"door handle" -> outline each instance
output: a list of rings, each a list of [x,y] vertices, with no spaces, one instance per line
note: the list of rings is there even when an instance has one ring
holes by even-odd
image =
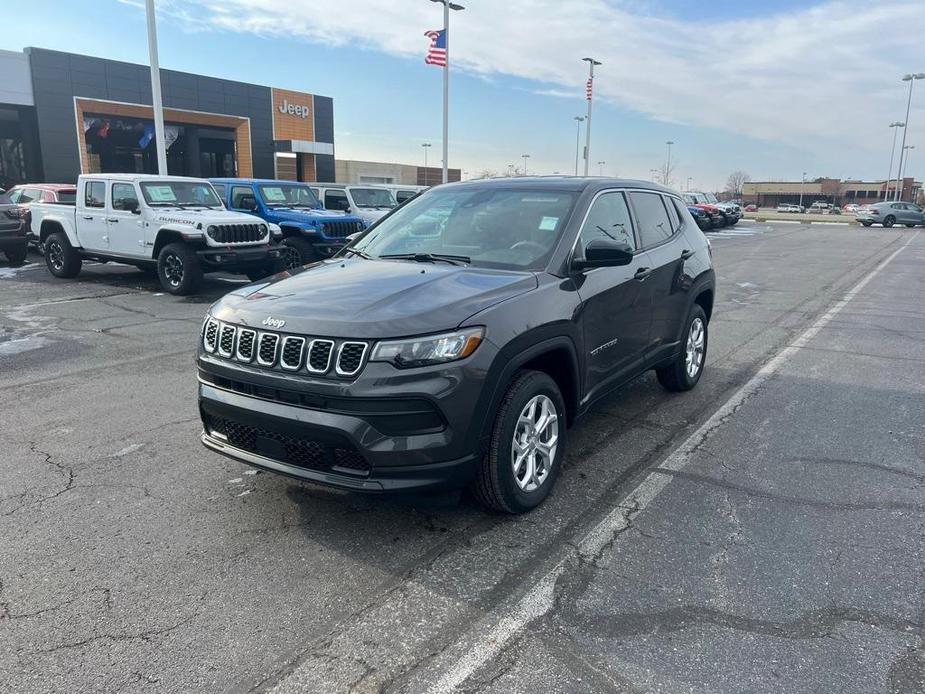
[[[634,279],[639,280],[643,280],[647,278],[652,272],[650,268],[644,267],[638,269],[634,275]]]
[[[117,218],[107,218],[107,220],[106,221],[110,223],[118,223],[119,219]]]
[[[94,218],[92,215],[90,216],[82,216],[82,219],[87,220],[93,220]]]
[[[681,260],[686,260],[690,258],[695,254],[694,251],[688,250],[683,250],[680,256]]]

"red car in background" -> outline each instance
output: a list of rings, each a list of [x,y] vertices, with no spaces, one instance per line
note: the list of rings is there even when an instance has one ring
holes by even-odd
[[[12,203],[16,204],[21,209],[30,243],[38,246],[38,236],[31,231],[31,213],[29,209],[31,202],[65,203],[74,204],[76,200],[76,186],[72,184],[44,184],[21,184],[14,186],[7,191],[7,195]]]

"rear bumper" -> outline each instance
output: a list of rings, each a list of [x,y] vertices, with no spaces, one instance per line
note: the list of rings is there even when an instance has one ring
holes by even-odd
[[[8,248],[21,248],[27,244],[26,226],[21,222],[17,228],[0,230],[0,250],[4,250]]]
[[[261,246],[242,248],[236,248],[208,247],[197,250],[197,254],[203,266],[212,270],[227,270],[231,271],[262,267],[281,258],[281,250],[275,245],[266,244]]]

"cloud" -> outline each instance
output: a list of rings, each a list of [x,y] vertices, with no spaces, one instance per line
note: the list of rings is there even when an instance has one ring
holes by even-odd
[[[537,93],[558,97],[582,93],[587,67],[579,59],[590,54],[604,62],[595,78],[595,95],[660,121],[712,128],[771,141],[781,141],[818,151],[872,140],[879,148],[887,136],[886,125],[904,114],[904,92],[899,77],[911,69],[923,69],[921,29],[925,24],[925,3],[920,0],[834,0],[803,9],[748,19],[686,21],[656,12],[659,3],[618,0],[518,0],[514,2],[472,2],[452,16],[451,59],[454,67],[485,77],[513,76],[538,83]],[[426,43],[422,32],[442,25],[441,7],[419,0],[314,0],[305,3],[288,0],[160,0],[161,11],[220,30],[293,38],[335,46],[351,46],[421,60]],[[925,132],[925,108],[915,118]]]

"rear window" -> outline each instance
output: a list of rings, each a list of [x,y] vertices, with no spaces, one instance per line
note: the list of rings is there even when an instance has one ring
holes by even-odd
[[[76,189],[71,190],[64,190],[58,191],[57,196],[58,201],[64,203],[76,203]]]

